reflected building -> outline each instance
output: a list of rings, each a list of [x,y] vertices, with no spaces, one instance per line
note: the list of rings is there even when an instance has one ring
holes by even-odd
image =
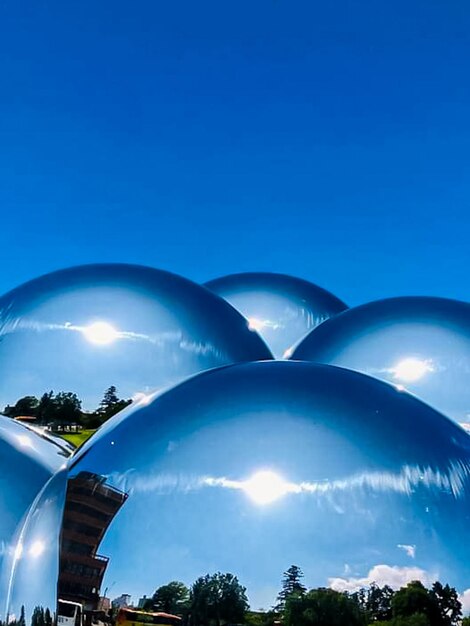
[[[152,598],[148,598],[144,593],[143,597],[139,598],[138,604],[137,607],[138,609],[142,609],[150,602],[152,602]]]
[[[117,609],[126,608],[131,606],[131,595],[129,594],[121,594],[121,595],[113,600],[112,603],[113,608]]]
[[[110,524],[127,499],[127,494],[105,484],[106,477],[88,472],[82,472],[68,481],[61,539],[59,579],[58,580],[58,599],[81,603],[86,611],[98,610],[99,606],[101,585],[109,560],[107,556],[98,555],[98,548]]]

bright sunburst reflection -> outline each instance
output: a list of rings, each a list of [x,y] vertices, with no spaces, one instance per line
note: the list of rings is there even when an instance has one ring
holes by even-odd
[[[242,487],[245,492],[256,504],[263,505],[271,503],[286,495],[290,490],[289,485],[280,475],[268,470],[264,470],[256,473],[250,478],[242,483]]]
[[[34,447],[30,437],[26,435],[19,435],[18,434],[17,439],[19,443],[22,447],[32,448]]]
[[[431,360],[423,360],[411,357],[402,360],[393,368],[391,370],[395,379],[405,382],[416,382],[428,373],[434,371]]]
[[[37,558],[42,555],[45,549],[45,544],[42,540],[38,540],[34,542],[33,542],[30,547],[28,552],[31,557],[36,558]]]
[[[14,550],[14,558],[15,560],[19,560],[21,557],[23,553],[23,545],[21,541],[19,541],[16,546]]]
[[[109,323],[102,321],[97,321],[82,329],[83,334],[88,341],[96,345],[108,345],[114,342],[119,336],[118,331]]]
[[[249,317],[248,320],[248,326],[250,330],[255,331],[261,331],[267,328],[272,330],[276,330],[281,327],[279,322],[273,320],[267,319],[263,319],[255,317]]]
[[[248,319],[248,325],[249,329],[254,331],[258,331],[262,330],[265,326],[265,324],[263,320],[253,317],[252,317]]]

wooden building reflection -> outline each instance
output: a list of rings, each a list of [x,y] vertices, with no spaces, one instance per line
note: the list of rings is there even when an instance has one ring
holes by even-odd
[[[106,477],[83,471],[68,481],[61,540],[59,577],[58,582],[58,599],[81,603],[85,611],[90,612],[98,609],[101,585],[109,561],[108,557],[98,554],[98,548],[110,524],[127,499],[127,494],[106,484]]]

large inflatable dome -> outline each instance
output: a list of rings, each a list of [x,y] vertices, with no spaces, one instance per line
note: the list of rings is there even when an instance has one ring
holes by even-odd
[[[359,371],[394,384],[400,389],[409,391],[454,420],[469,428],[470,424],[470,387],[468,383],[470,368],[470,304],[447,299],[427,297],[401,297],[373,302],[350,309],[323,324],[308,335],[297,347],[291,358],[335,365]]]
[[[302,567],[311,586],[327,585],[339,577],[362,577],[375,568],[414,568],[431,576],[438,571],[441,578],[460,588],[467,582],[470,545],[464,540],[470,521],[470,437],[457,425],[415,398],[373,378],[341,368],[300,362],[274,361],[231,366],[200,374],[157,397],[150,404],[129,410],[127,417],[92,438],[74,456],[68,470],[55,474],[33,507],[18,540],[22,549],[4,578],[8,582],[4,612],[16,616],[24,605],[28,616],[35,605],[54,608],[58,597],[76,598],[91,610],[102,592],[113,585],[113,595],[131,594],[134,599],[151,594],[159,586],[175,579],[188,584],[199,576],[217,571],[234,573],[246,587],[251,606],[269,608],[274,602],[280,574],[293,562]]]
[[[284,274],[264,272],[249,272],[229,275],[209,281],[206,286],[215,293],[224,298],[246,318],[251,328],[259,332],[277,359],[288,356],[288,350],[311,330],[326,320],[347,308],[343,302],[331,293],[308,281]]]
[[[76,393],[85,412],[96,410],[107,388],[114,386],[122,400],[135,400],[159,391],[203,370],[227,364],[272,357],[258,334],[250,331],[243,317],[223,300],[202,287],[177,275],[147,267],[117,264],[76,267],[55,272],[28,282],[0,298],[0,410],[25,396],[40,397],[48,391]]]

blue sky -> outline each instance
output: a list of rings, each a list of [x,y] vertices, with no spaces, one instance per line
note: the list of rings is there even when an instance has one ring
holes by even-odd
[[[0,11],[0,209],[2,217],[0,292],[44,272],[75,264],[105,261],[142,263],[171,270],[201,282],[234,271],[271,270],[291,273],[317,282],[351,304],[392,295],[432,294],[468,300],[469,225],[466,216],[470,193],[468,148],[470,136],[468,67],[470,59],[470,7],[466,1],[322,2],[259,1],[254,3],[124,1],[19,3],[5,0]]]

